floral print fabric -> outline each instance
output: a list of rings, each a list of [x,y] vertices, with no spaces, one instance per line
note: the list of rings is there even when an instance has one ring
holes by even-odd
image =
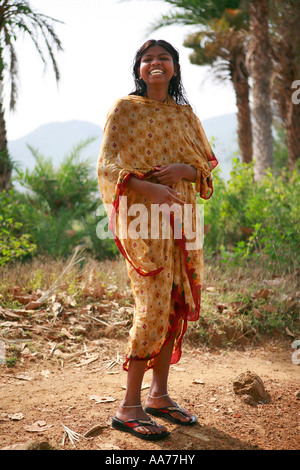
[[[127,370],[130,359],[147,359],[147,368],[153,367],[153,361],[175,331],[176,333],[171,363],[177,363],[181,354],[181,342],[189,320],[196,321],[199,317],[203,267],[202,244],[193,243],[199,234],[199,222],[195,191],[204,199],[211,197],[213,190],[211,171],[218,163],[207,140],[200,121],[189,106],[177,105],[170,96],[164,104],[145,97],[130,95],[117,101],[110,110],[105,127],[97,168],[100,191],[110,222],[109,226],[119,249],[125,259],[135,301],[133,325],[130,331],[126,357],[123,367]],[[152,174],[157,168],[171,163],[184,163],[195,166],[197,173],[195,184],[183,179],[173,186],[185,203],[180,213],[175,210],[168,213],[168,217],[162,213],[157,214],[154,225],[153,205],[149,199],[131,190],[127,185],[129,179],[134,176],[155,183],[159,183]],[[130,209],[142,206],[147,211],[137,220],[137,214]],[[132,225],[136,229],[129,234]]]

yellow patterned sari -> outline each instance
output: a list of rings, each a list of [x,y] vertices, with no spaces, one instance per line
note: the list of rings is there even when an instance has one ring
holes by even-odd
[[[153,367],[153,360],[176,331],[171,363],[177,363],[181,354],[181,342],[187,327],[187,320],[196,321],[199,317],[203,268],[202,243],[193,243],[199,234],[199,221],[195,190],[204,199],[211,197],[213,190],[211,171],[218,163],[211,149],[199,120],[190,107],[186,105],[177,105],[170,96],[164,103],[134,95],[130,95],[115,102],[108,115],[99,156],[97,169],[100,190],[115,241],[125,259],[135,301],[133,323],[129,336],[126,358],[123,367],[128,371],[128,362],[132,359],[147,359],[147,369]],[[150,200],[126,186],[132,176],[155,183],[159,182],[152,175],[159,167],[174,163],[185,163],[193,166],[198,171],[194,185],[183,178],[173,186],[185,203],[181,212],[171,211],[168,219],[163,215],[156,216],[154,225],[153,206]],[[137,230],[137,208],[147,208],[143,218],[138,219],[144,230]],[[130,235],[129,230],[133,223],[135,228]],[[187,239],[187,224],[189,235]]]

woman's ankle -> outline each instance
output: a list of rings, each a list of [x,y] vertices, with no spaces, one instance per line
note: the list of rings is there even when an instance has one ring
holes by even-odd
[[[159,399],[164,398],[169,396],[168,393],[164,393],[160,394],[162,392],[149,392],[148,395],[149,398],[152,399]]]
[[[151,385],[149,390],[148,397],[155,399],[156,398],[161,398],[167,396],[168,396],[168,389],[167,384],[161,384],[154,381],[153,381]]]

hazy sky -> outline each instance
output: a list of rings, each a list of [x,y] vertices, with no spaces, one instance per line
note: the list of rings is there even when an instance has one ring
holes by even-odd
[[[148,38],[165,39],[180,51],[183,83],[190,101],[201,120],[211,117],[236,111],[234,94],[230,84],[219,84],[208,69],[190,64],[188,57],[191,51],[182,46],[184,37],[193,29],[189,27],[174,26],[161,29],[151,34],[147,34],[150,24],[171,8],[166,2],[151,0],[29,0],[30,5],[35,10],[60,20],[66,24],[55,24],[55,30],[62,42],[64,51],[56,55],[62,79],[57,86],[50,62],[46,70],[32,42],[20,36],[15,45],[19,61],[19,94],[16,111],[12,114],[8,108],[8,98],[7,89],[4,85],[4,101],[8,140],[13,140],[27,134],[43,124],[53,121],[83,120],[91,122],[103,127],[108,110],[115,100],[133,90],[132,63],[137,50]]]

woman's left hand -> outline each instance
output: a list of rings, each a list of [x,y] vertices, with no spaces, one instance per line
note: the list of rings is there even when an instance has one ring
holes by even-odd
[[[171,164],[164,166],[161,167],[161,169],[153,173],[152,175],[158,178],[159,183],[165,185],[169,186],[173,185],[182,179],[185,175],[185,169],[186,165],[183,163],[174,163],[176,164]]]

